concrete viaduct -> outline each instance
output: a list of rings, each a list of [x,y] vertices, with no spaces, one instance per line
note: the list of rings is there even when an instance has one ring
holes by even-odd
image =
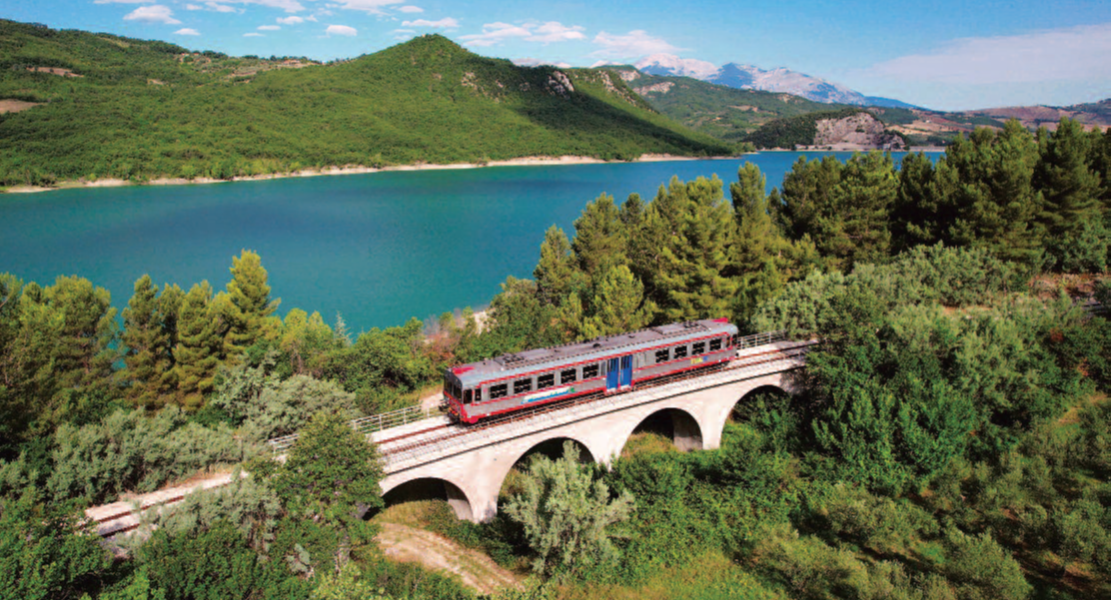
[[[595,462],[608,465],[619,455],[633,432],[650,417],[670,421],[674,443],[680,451],[719,448],[725,424],[737,403],[754,390],[771,386],[789,393],[793,391],[792,371],[803,365],[809,342],[777,342],[742,350],[726,369],[685,380],[616,395],[524,418],[473,430],[457,425],[443,426],[434,418],[372,434],[385,458],[385,479],[380,483],[387,499],[413,487],[422,487],[424,492],[440,490],[461,519],[484,521],[495,516],[499,492],[510,469],[536,446],[555,440],[571,440],[581,445]]]
[[[593,461],[608,465],[619,455],[633,432],[650,418],[669,423],[673,440],[679,451],[718,449],[726,422],[737,403],[756,389],[773,387],[791,394],[795,389],[793,372],[805,364],[805,353],[814,342],[790,342],[765,335],[748,337],[746,346],[722,370],[498,422],[469,427],[453,423],[443,416],[416,418],[402,425],[371,416],[352,423],[377,445],[383,457],[384,477],[380,485],[387,500],[399,497],[429,495],[445,498],[460,518],[475,521],[489,520],[496,514],[498,497],[507,474],[520,459],[547,441],[572,440],[586,450]],[[170,488],[125,501],[87,509],[86,514],[102,537],[134,531],[146,510],[167,510],[191,492],[226,486],[232,475],[224,474],[207,478],[194,485]],[[296,435],[271,441],[279,453],[294,443]]]

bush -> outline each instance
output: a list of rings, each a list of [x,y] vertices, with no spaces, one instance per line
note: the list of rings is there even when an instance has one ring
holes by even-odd
[[[959,600],[994,600],[999,598],[1016,599],[1026,598],[1033,588],[1025,580],[1018,563],[986,533],[978,535],[968,535],[954,528],[946,534],[947,553],[941,571],[955,587]]]
[[[48,489],[55,498],[80,498],[91,503],[100,503],[126,490],[149,492],[168,482],[217,465],[239,463],[258,450],[235,439],[227,426],[209,429],[188,421],[184,412],[170,405],[151,417],[141,410],[118,411],[100,422],[78,428],[67,424],[60,427],[55,435],[56,447],[52,454],[54,468],[47,482]]]

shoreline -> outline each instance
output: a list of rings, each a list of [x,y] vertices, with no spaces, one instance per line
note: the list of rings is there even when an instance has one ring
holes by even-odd
[[[64,181],[54,186],[12,186],[1,192],[7,194],[29,194],[71,189],[140,186],[194,185],[307,177],[366,174],[388,172],[476,169],[494,167],[533,166],[555,166],[572,165],[707,160],[735,160],[745,155],[730,156],[693,157],[664,154],[644,154],[630,161],[611,161],[585,156],[562,156],[558,157],[534,156],[479,163],[417,164],[390,166],[378,168],[358,165],[335,166],[318,169],[304,169],[292,172],[244,176],[238,176],[231,179],[220,179],[201,177],[192,179],[178,178],[160,178],[140,183],[119,179],[110,178],[87,181],[81,179]]]

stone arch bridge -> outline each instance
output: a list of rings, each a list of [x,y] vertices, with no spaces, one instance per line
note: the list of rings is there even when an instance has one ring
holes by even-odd
[[[649,418],[669,423],[675,445],[682,451],[718,448],[727,419],[738,402],[758,388],[773,387],[791,393],[795,388],[793,372],[805,364],[805,354],[815,341],[788,342],[764,335],[752,337],[723,369],[674,381],[477,426],[456,425],[442,415],[401,424],[379,422],[368,435],[383,455],[385,476],[380,485],[386,497],[411,491],[435,493],[446,498],[459,517],[480,522],[496,515],[498,496],[505,478],[518,460],[545,442],[570,439],[586,449],[592,460],[607,465],[620,454],[632,433]],[[170,488],[129,501],[88,509],[86,513],[103,537],[135,530],[143,511],[170,507],[191,491],[218,487],[230,482],[230,475],[222,475],[192,487]],[[279,452],[293,443],[296,436],[272,441]],[[377,417],[356,421],[364,425]]]

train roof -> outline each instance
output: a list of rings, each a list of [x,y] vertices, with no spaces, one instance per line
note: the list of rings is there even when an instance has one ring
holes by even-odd
[[[615,350],[627,350],[633,352],[657,345],[662,341],[677,341],[720,333],[736,334],[738,329],[726,319],[706,319],[663,325],[633,332],[602,337],[578,343],[542,348],[503,355],[484,361],[455,366],[448,370],[459,379],[463,386],[467,387],[481,381],[510,377],[522,373],[544,370],[545,364],[555,366],[569,362],[583,362],[613,354]]]

